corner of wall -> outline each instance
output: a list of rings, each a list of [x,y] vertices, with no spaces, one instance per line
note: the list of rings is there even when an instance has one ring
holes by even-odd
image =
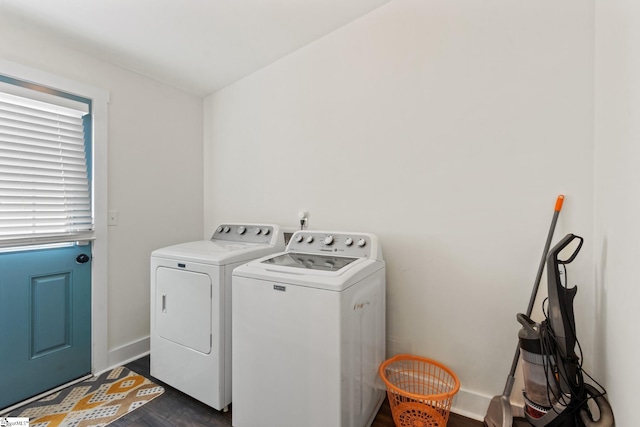
[[[103,372],[128,363],[138,359],[150,353],[150,336],[140,338],[140,339],[117,348],[113,349],[108,352],[107,365],[108,367],[101,372]],[[99,375],[99,373],[95,373],[95,375]]]

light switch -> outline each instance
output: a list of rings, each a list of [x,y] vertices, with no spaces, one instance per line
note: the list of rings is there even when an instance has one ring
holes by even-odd
[[[108,226],[116,226],[118,223],[118,214],[119,214],[117,210],[109,210],[108,213]]]

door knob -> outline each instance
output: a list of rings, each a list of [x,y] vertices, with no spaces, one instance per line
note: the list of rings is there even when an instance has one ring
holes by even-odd
[[[82,264],[87,262],[91,259],[90,258],[87,254],[81,254],[76,257],[76,261],[78,264]]]

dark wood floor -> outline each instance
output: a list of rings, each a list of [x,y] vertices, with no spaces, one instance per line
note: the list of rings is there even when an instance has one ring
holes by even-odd
[[[226,427],[231,427],[231,420],[232,408],[226,413],[215,410],[150,376],[150,358],[147,356],[126,365],[130,369],[153,380],[165,388],[165,392],[159,397],[111,424],[110,427]],[[395,427],[387,400],[383,404],[371,427]],[[452,413],[448,423],[448,427],[482,427],[483,423],[460,416]]]

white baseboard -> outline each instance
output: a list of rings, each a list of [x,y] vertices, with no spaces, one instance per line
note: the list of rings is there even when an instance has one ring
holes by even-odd
[[[107,360],[108,368],[103,371],[103,372],[128,363],[146,355],[150,353],[150,337],[147,336],[138,340],[114,349],[109,350]],[[94,373],[97,375],[100,373]]]
[[[467,390],[461,388],[457,394],[455,395],[452,403],[451,412],[479,421],[483,421],[492,396],[486,396]]]
[[[488,396],[467,390],[461,388],[454,398],[452,404],[451,412],[479,421],[483,421],[490,403],[493,396]],[[524,411],[523,407],[512,401],[511,404],[513,417],[524,417]]]

